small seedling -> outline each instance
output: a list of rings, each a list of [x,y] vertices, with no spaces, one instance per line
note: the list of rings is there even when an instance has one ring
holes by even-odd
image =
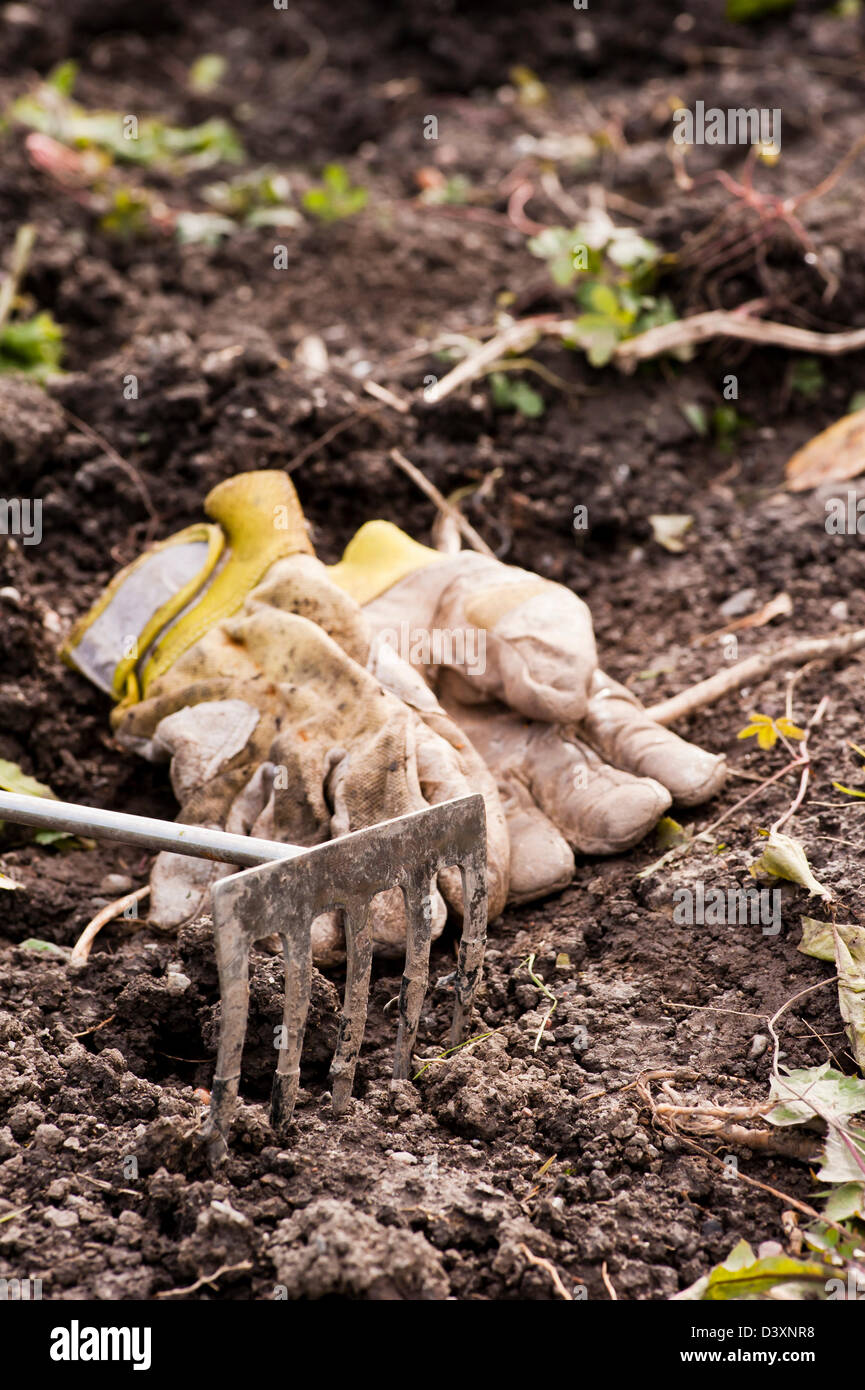
[[[596,213],[591,220],[571,228],[549,227],[527,243],[532,254],[546,261],[553,281],[562,288],[575,287],[577,300],[583,310],[574,321],[572,338],[564,340],[567,346],[584,351],[592,366],[602,366],[611,360],[620,342],[659,324],[673,321],[677,316],[670,300],[650,294],[662,256],[660,248],[630,228],[616,227],[604,213]]]
[[[109,110],[88,110],[71,99],[76,69],[74,64],[63,64],[32,92],[13,101],[8,113],[13,122],[34,130],[72,148],[95,147],[105,151],[116,161],[183,171],[208,168],[222,162],[239,162],[243,157],[243,148],[233,128],[222,118],[213,118],[193,127],[175,127],[153,118]]]
[[[517,412],[527,418],[536,418],[544,414],[545,404],[543,397],[523,380],[509,376],[505,371],[491,372],[490,379],[493,404],[497,410]]]
[[[764,714],[752,712],[749,716],[749,724],[737,733],[738,740],[756,736],[760,749],[768,750],[774,747],[779,738],[791,738],[795,740],[803,740],[806,733],[785,716],[775,719]]]
[[[353,216],[366,206],[368,199],[368,189],[352,185],[347,170],[340,164],[328,164],[323,171],[321,185],[310,189],[304,194],[302,201],[305,209],[323,222],[332,222]]]
[[[826,385],[823,370],[815,357],[801,357],[794,362],[791,369],[790,380],[791,390],[805,399],[810,401],[818,398]]]

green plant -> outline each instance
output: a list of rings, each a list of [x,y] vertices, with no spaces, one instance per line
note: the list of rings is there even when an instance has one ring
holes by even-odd
[[[791,390],[808,400],[813,400],[819,397],[825,386],[825,377],[820,364],[815,357],[804,356],[796,360],[791,369],[790,382]]]
[[[142,190],[131,186],[125,186],[113,190],[108,209],[100,219],[100,225],[103,231],[122,240],[133,240],[145,234],[151,226],[150,212],[152,199]]]
[[[302,200],[304,208],[322,221],[331,222],[353,216],[367,206],[368,190],[359,186],[352,186],[348,173],[341,164],[328,164],[323,171],[321,185],[310,189],[304,194]]]
[[[562,288],[575,287],[577,301],[583,311],[574,320],[572,337],[564,339],[567,346],[583,350],[592,366],[601,366],[610,361],[619,342],[659,324],[673,321],[677,317],[670,299],[651,294],[662,253],[658,247],[631,228],[616,227],[606,215],[597,211],[591,220],[571,228],[549,227],[528,242],[530,252],[547,263],[552,280]]]
[[[28,319],[8,321],[0,332],[0,373],[23,373],[40,379],[59,370],[62,356],[62,344],[63,330],[48,312],[42,311]]]
[[[516,412],[528,418],[537,418],[545,412],[544,398],[524,380],[512,377],[504,371],[495,371],[490,374],[490,379],[493,403],[496,409]]]
[[[299,213],[287,203],[292,193],[287,178],[272,168],[264,167],[240,174],[231,179],[208,185],[203,191],[203,198],[222,215],[237,219],[245,226],[296,226],[302,221]]]
[[[190,170],[207,168],[221,162],[239,162],[243,157],[243,148],[230,124],[220,118],[213,118],[193,127],[174,127],[154,118],[129,115],[116,111],[88,110],[71,99],[76,71],[75,64],[67,63],[58,68],[32,92],[12,102],[8,113],[13,121],[75,148],[95,147],[105,151],[116,161]]]

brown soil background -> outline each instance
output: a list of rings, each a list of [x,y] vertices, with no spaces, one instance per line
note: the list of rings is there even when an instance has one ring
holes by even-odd
[[[521,158],[520,137],[607,132],[592,169],[558,168],[565,196],[584,206],[592,183],[642,209],[640,229],[672,252],[731,204],[718,182],[678,189],[667,153],[670,103],[783,107],[783,161],[757,183],[786,197],[817,184],[862,130],[862,32],[813,4],[756,27],[728,25],[715,4],[673,5],[434,5],[304,4],[288,11],[89,2],[30,6],[0,34],[2,105],[67,56],[80,61],[79,101],[189,124],[216,113],[234,121],[253,163],[273,163],[301,186],[335,158],[370,190],[368,210],[350,222],[244,233],[217,248],[109,239],[88,209],[29,164],[20,129],[3,135],[0,204],[3,246],[26,218],[39,232],[24,290],[66,327],[68,374],[49,393],[133,462],[155,503],[160,537],[196,520],[205,491],[238,468],[291,467],[321,555],[331,560],[360,521],[379,514],[427,535],[434,511],[386,460],[396,443],[446,492],[502,470],[491,497],[466,511],[502,557],[574,586],[590,603],[605,665],[651,703],[720,667],[722,650],[691,641],[724,625],[720,605],[747,588],[754,608],[784,589],[794,601],[786,636],[865,624],[861,538],[825,535],[823,495],[782,492],[784,461],[863,389],[862,354],[824,363],[825,385],[813,399],[795,392],[788,355],[711,344],[690,364],[650,364],[629,378],[552,347],[536,354],[572,391],[541,385],[547,412],[537,421],[493,410],[486,386],[404,416],[372,408],[355,367],[409,395],[442,363],[409,353],[420,339],[491,323],[503,292],[521,314],[565,306],[507,215],[503,182]],[[341,980],[318,978],[292,1143],[280,1149],[265,1123],[282,968],[270,955],[256,957],[238,1133],[224,1175],[208,1176],[192,1138],[213,1066],[216,977],[206,920],[171,939],[121,923],[107,930],[82,974],[16,944],[32,936],[70,945],[100,904],[148,878],[148,858],[119,847],[64,852],[36,847],[7,827],[1,866],[26,886],[0,902],[0,1277],[41,1277],[47,1299],[147,1299],[228,1266],[246,1266],[193,1294],[200,1299],[351,1298],[557,1299],[551,1276],[525,1253],[553,1262],[565,1286],[604,1300],[603,1265],[621,1299],[665,1299],[723,1257],[737,1239],[782,1239],[780,1201],[725,1176],[721,1166],[653,1127],[631,1084],[643,1070],[692,1069],[682,1095],[744,1103],[765,1097],[769,1062],[751,1042],[785,999],[831,972],[796,951],[805,894],[785,888],[782,933],[764,938],[756,927],[681,927],[671,921],[673,888],[698,876],[725,889],[745,882],[759,834],[785,806],[786,786],[774,785],[723,826],[723,847],[637,883],[657,851],[650,842],[624,858],[581,862],[573,888],[544,904],[508,912],[492,931],[477,1026],[494,1036],[391,1093],[388,1074],[398,973],[392,962],[376,965],[370,1023],[349,1120],[334,1122],[324,1092]],[[170,817],[175,812],[166,771],[133,762],[110,739],[106,702],[57,661],[57,636],[147,538],[149,520],[134,482],[60,412],[23,387],[0,382],[0,493],[44,499],[44,542],[31,548],[0,542],[0,586],[15,586],[21,602],[0,601],[0,750],[69,799]],[[865,323],[861,164],[803,215],[811,235],[839,271],[840,290],[825,304],[820,278],[784,236],[715,270],[681,264],[665,282],[680,314],[764,296],[768,315],[826,330]],[[800,719],[828,693],[810,800],[795,821],[818,877],[836,891],[851,920],[865,921],[861,813],[831,790],[832,780],[857,783],[865,660],[807,674],[795,689]],[[764,777],[783,757],[735,740],[750,709],[783,713],[784,673],[692,720],[689,736]],[[819,1032],[850,1070],[833,987],[814,992],[786,1016],[784,1061],[809,1065],[827,1055]],[[680,406],[715,406],[732,371],[747,424],[732,454],[695,435]],[[464,175],[483,196],[469,207],[433,208],[417,203],[416,170],[430,164]],[[805,1166],[735,1151],[742,1172],[806,1200],[814,1186]],[[225,87],[206,99],[189,95],[184,72],[205,51],[230,58]],[[694,515],[685,553],[671,556],[652,542],[648,516],[659,511]],[[447,1032],[448,993],[432,989],[423,1015],[418,1055],[434,1056]],[[548,84],[549,103],[527,110],[505,91],[513,64],[527,64]],[[179,181],[144,175],[172,207],[196,206],[213,172]],[[296,346],[312,332],[327,342],[334,371],[323,378],[294,363]],[[530,952],[559,1005],[535,1051],[545,1001],[523,967]],[[741,168],[741,151],[702,149],[688,169]],[[681,818],[699,828],[754,785],[733,778],[717,808]],[[566,218],[539,186],[527,215],[553,225]],[[451,969],[453,939],[437,945],[432,980]],[[740,636],[741,657],[780,634],[765,630]],[[273,242],[289,245],[289,269],[273,270]],[[574,537],[575,505],[588,507],[589,532]],[[426,114],[439,117],[439,142],[423,141]],[[122,399],[126,373],[139,375],[139,399]]]

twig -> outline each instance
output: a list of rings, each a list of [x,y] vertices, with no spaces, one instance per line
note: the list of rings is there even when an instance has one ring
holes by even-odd
[[[648,709],[649,716],[660,724],[667,726],[715,702],[745,685],[762,678],[777,667],[790,663],[798,665],[815,660],[832,659],[849,655],[865,646],[865,628],[823,639],[815,638],[798,639],[771,652],[754,655],[729,668]]]
[[[411,406],[402,398],[373,380],[365,380],[362,389],[368,394],[383,404],[388,405],[399,413],[406,414],[410,413]]]
[[[821,722],[828,703],[828,696],[823,696],[807,724],[799,748],[799,754],[802,765],[799,788],[793,801],[786,811],[770,826],[770,833],[778,832],[786,822],[792,818],[803,802],[807,789],[810,776],[811,764],[809,742],[810,734]]]
[[[641,880],[651,876],[674,859],[686,854],[698,843],[711,843],[712,835],[719,826],[751,800],[780,778],[801,765],[801,760],[796,758],[764,780],[752,791],[745,795],[702,831],[686,841],[675,845],[658,859],[637,874],[637,879]]]
[[[140,901],[150,893],[150,886],[144,886],[108,904],[89,922],[76,942],[68,963],[71,967],[82,965],[88,960],[94,940],[104,925],[124,913],[126,909]]]
[[[285,465],[285,472],[290,474],[310,457],[324,447],[342,432],[363,420],[373,418],[379,414],[384,407],[384,402],[380,402],[374,405],[361,407],[331,427],[321,436],[306,446]]]
[[[686,346],[693,346],[717,337],[730,337],[766,346],[775,346],[801,352],[839,355],[865,348],[865,328],[835,333],[823,333],[775,322],[750,318],[737,311],[713,310],[658,326],[619,343],[612,360],[626,371],[632,371],[637,363]]]
[[[12,250],[9,270],[0,287],[0,333],[3,330],[11,312],[20,282],[25,273],[35,238],[35,227],[31,224],[23,224],[18,228]]]
[[[111,443],[98,431],[81,419],[65,406],[61,406],[63,412],[76,429],[97,444],[105,453],[111,462],[122,471],[132,482],[139,494],[152,523],[156,523],[161,519],[153,503],[148,489],[137,469],[117,451]]]
[[[186,1295],[196,1292],[205,1285],[213,1286],[220,1277],[227,1274],[245,1272],[250,1270],[254,1267],[249,1259],[234,1265],[226,1265],[222,1266],[210,1276],[202,1276],[190,1286],[157,1292],[153,1297],[160,1299]]]
[[[392,448],[389,454],[390,459],[414,482],[445,516],[452,520],[462,535],[475,550],[490,557],[495,558],[493,551],[457,508],[450,503],[430,480],[397,448]]]
[[[610,1297],[611,1301],[618,1301],[618,1296],[609,1276],[606,1261],[603,1261],[601,1268],[601,1276],[608,1293]]]
[[[467,356],[439,381],[424,391],[424,399],[427,403],[438,404],[460,386],[486,374],[499,358],[511,352],[526,353],[535,345],[541,336],[548,334],[561,337],[565,330],[572,327],[571,321],[562,321],[552,314],[545,314],[518,320],[496,334],[474,352]]]
[[[534,1041],[533,1052],[537,1052],[544,1032],[550,1019],[558,1007],[558,999],[552,993],[543,980],[534,973],[534,964],[536,957],[535,953],[531,953],[524,963],[532,983],[552,1002],[543,1019]]]
[[[573,1301],[573,1297],[565,1287],[555,1267],[550,1261],[536,1255],[524,1244],[520,1244],[517,1249],[531,1264],[544,1270],[550,1277],[557,1292],[561,1298],[567,1301]]]
[[[106,1026],[116,1018],[116,1013],[112,1015],[93,1026],[81,1032],[72,1035],[75,1039],[88,1036]]]

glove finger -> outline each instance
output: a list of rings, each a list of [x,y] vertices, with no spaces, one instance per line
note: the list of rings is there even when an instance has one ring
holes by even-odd
[[[155,926],[167,930],[176,929],[209,909],[209,889],[215,881],[233,871],[231,866],[164,851],[157,855],[151,870],[148,920]],[[210,826],[216,830],[222,827]]]
[[[614,854],[634,846],[650,831],[672,801],[668,790],[654,779],[634,777],[603,762],[593,750],[557,726],[519,720],[507,711],[495,713],[477,707],[461,712],[460,723],[500,779],[510,774],[525,784],[542,812],[552,821],[573,849],[585,854]]]
[[[508,895],[510,846],[508,830],[494,777],[463,731],[444,710],[418,672],[386,643],[375,643],[370,654],[369,668],[379,682],[419,716],[415,731],[416,763],[421,790],[426,802],[433,805],[474,792],[482,793],[485,803],[487,847],[487,883],[489,920],[495,919],[504,908]],[[464,911],[460,871],[449,867],[440,874],[439,882],[447,902],[461,917]]]
[[[452,674],[464,689],[464,700],[496,698],[528,717],[548,721],[576,721],[585,713],[591,676],[597,661],[590,611],[584,602],[566,587],[474,552],[463,552],[420,568],[365,603],[364,611],[378,642],[384,641],[401,651],[414,664],[435,672]],[[391,535],[386,523],[370,523]]]
[[[559,830],[536,804],[525,786],[515,778],[506,778],[498,785],[510,842],[510,876],[508,900],[513,903],[529,902],[562,890],[572,882],[575,871],[574,854]]]
[[[720,791],[726,779],[727,765],[723,755],[716,755],[682,739],[650,718],[631,692],[599,671],[596,675],[585,719],[580,722],[577,732],[603,759],[624,770],[639,776],[653,778],[668,789],[674,801],[683,806],[697,805],[710,799]]]

